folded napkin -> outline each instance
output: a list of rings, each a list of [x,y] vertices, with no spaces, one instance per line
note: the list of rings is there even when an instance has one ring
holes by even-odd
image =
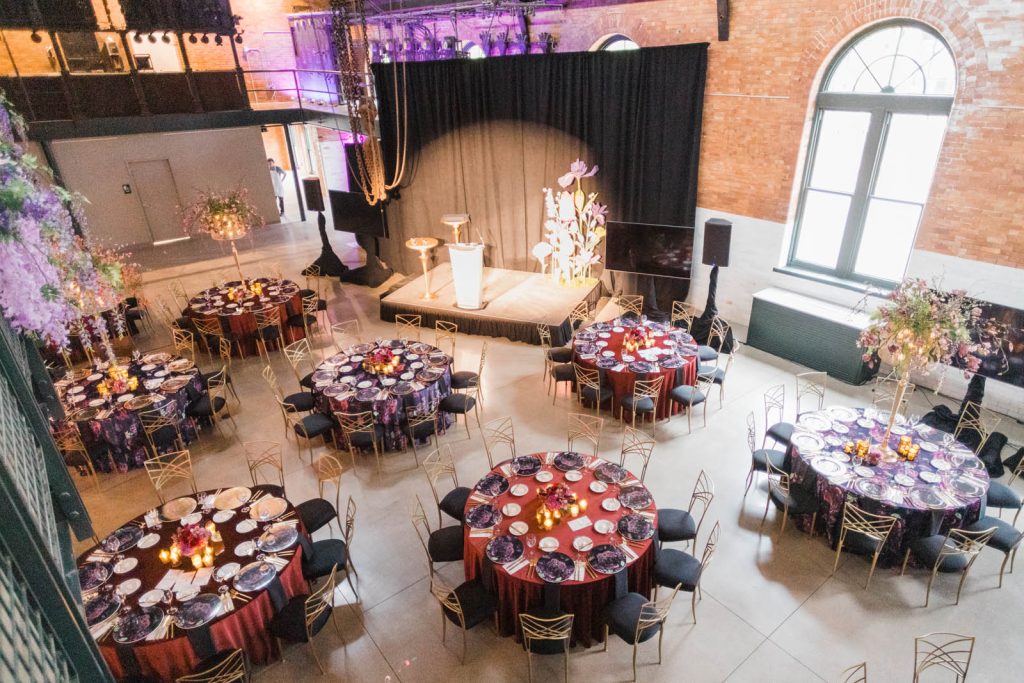
[[[631,562],[638,559],[638,555],[632,550],[627,543],[623,543],[619,545],[626,557],[628,562]]]
[[[610,368],[609,369],[614,372],[618,372],[622,371],[625,367],[625,365],[621,363],[619,363],[614,366]]]
[[[571,579],[575,581],[584,581],[586,574],[586,563],[582,561],[576,561],[575,563],[573,575],[572,575]]]
[[[601,464],[601,459],[597,457],[594,457],[584,466],[588,469],[594,469]]]
[[[410,385],[414,391],[420,391],[424,389],[425,387],[421,382],[417,381],[412,381]]]
[[[551,465],[553,461],[557,454],[558,453],[552,452],[547,452],[545,456],[545,464]]]
[[[105,637],[112,628],[116,619],[112,617],[104,621],[90,627],[90,632],[93,638],[98,641]]]
[[[596,354],[578,354],[578,358],[585,360],[591,360],[596,358]]]
[[[487,503],[493,499],[478,492],[474,492],[468,499],[474,502]]]
[[[568,523],[569,528],[573,531],[578,531],[581,529],[586,528],[592,525],[592,521],[585,515],[572,519]]]
[[[296,518],[297,519],[291,519],[282,521],[274,522],[275,525],[292,526],[296,526],[300,520]]]
[[[492,537],[493,533],[491,529],[472,529],[469,533],[469,538],[487,538]]]
[[[146,637],[146,641],[152,641],[161,640],[167,637],[167,636],[171,621],[171,616],[166,615],[156,629]]]
[[[223,612],[228,613],[234,610],[235,606],[233,601],[230,595],[230,591],[226,591],[220,595],[220,599],[222,606]]]
[[[642,483],[640,481],[634,478],[627,481],[622,482],[620,486],[623,487],[627,487],[639,485]]]
[[[510,574],[514,574],[530,564],[524,555],[518,559],[503,565],[506,571]]]
[[[499,469],[503,475],[503,476],[507,477],[511,476],[512,472],[510,464],[503,464]]]
[[[113,558],[113,554],[102,551],[96,550],[86,558],[86,562],[105,562],[110,560]]]
[[[647,518],[652,521],[655,519],[655,514],[652,512],[646,511],[642,511],[638,513],[636,513],[642,516]]]
[[[275,555],[269,555],[266,557],[266,561],[276,568],[279,571],[283,570],[289,563],[288,559],[279,557]]]

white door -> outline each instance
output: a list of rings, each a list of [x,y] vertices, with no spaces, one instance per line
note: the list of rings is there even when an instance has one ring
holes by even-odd
[[[132,178],[135,191],[141,203],[153,242],[158,242],[185,237],[182,225],[178,194],[170,164],[166,158],[156,160],[128,162],[129,172]]]

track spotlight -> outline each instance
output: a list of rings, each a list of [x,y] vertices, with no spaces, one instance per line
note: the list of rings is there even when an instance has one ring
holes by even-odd
[[[198,43],[198,39],[194,33],[193,33],[189,35],[188,40],[189,43],[194,44]]]
[[[161,39],[164,43],[168,44],[172,41],[171,40],[169,33],[165,32],[164,33]]]
[[[157,41],[155,34],[151,33],[148,36],[148,41],[155,44]]]
[[[203,44],[209,44],[210,40],[208,35],[204,33],[199,41]]]
[[[215,43],[218,47],[219,46],[223,45],[223,37],[220,35],[216,35],[215,38]]]
[[[143,39],[141,35],[140,34],[136,32],[133,37],[134,42],[138,43],[142,43]]]
[[[239,44],[243,44],[243,38],[241,34],[239,33],[234,36],[234,41]]]
[[[39,35],[37,31],[33,31],[31,35],[31,41],[37,43],[41,43],[42,41],[42,36]]]

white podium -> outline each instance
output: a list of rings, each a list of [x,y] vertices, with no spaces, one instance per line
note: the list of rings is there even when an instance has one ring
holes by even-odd
[[[483,260],[484,245],[479,243],[453,243],[447,245],[449,253],[456,297],[456,308],[468,310],[476,310],[483,307],[482,294]]]

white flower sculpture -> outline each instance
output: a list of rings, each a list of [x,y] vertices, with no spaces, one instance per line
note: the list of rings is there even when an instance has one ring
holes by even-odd
[[[598,192],[585,193],[582,187],[582,179],[594,176],[598,171],[598,165],[588,169],[584,161],[577,159],[571,166],[569,172],[559,178],[558,182],[562,190],[553,195],[551,188],[544,188],[546,213],[545,228],[545,242],[538,243],[532,250],[533,256],[541,262],[541,272],[545,273],[547,258],[551,258],[551,276],[557,283],[576,286],[584,283],[590,278],[593,266],[600,261],[598,247],[606,232],[605,226],[607,206],[596,202]],[[575,190],[567,190],[574,182]]]

